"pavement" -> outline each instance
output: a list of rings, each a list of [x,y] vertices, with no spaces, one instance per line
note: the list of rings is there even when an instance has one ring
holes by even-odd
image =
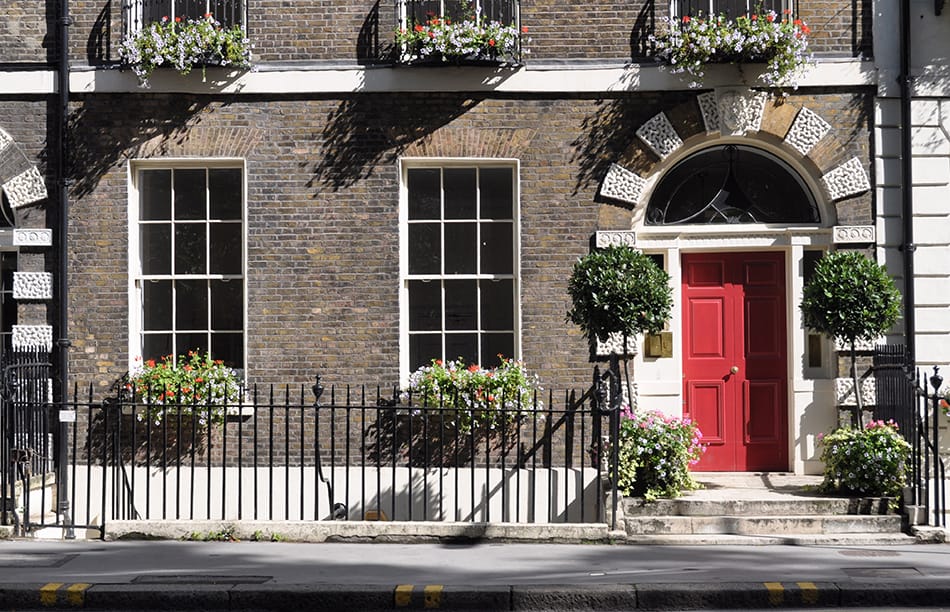
[[[372,610],[431,609],[458,610],[651,610],[875,607],[884,609],[950,605],[950,546],[943,544],[873,547],[843,546],[650,546],[478,542],[397,544],[324,542],[54,541],[7,540],[0,542],[0,609],[91,610]]]

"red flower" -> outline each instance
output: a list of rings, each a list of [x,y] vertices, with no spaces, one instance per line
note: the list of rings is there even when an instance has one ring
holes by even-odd
[[[808,33],[809,35],[811,31],[809,27],[805,24],[803,24],[801,28],[803,33],[807,35]]]
[[[146,361],[146,365],[150,368],[154,368],[156,364],[155,360],[154,359],[150,359]]]
[[[682,18],[683,23],[688,23],[691,21],[691,17],[688,15],[687,15]]]
[[[753,21],[757,21],[758,17],[756,14],[754,14],[750,16],[750,19]]]
[[[417,32],[421,32],[425,29],[424,28],[421,24],[417,24],[414,26],[414,30]]]
[[[435,33],[431,31],[428,33],[429,38],[435,38]]]
[[[523,33],[528,33],[528,26],[522,26],[521,31]]]
[[[488,44],[489,46],[494,47],[496,44],[495,40],[493,39],[489,39]]]
[[[176,23],[180,23],[182,21],[181,18],[182,17],[176,16],[175,21]]]
[[[207,19],[211,19],[212,17],[212,13],[208,12],[204,14],[204,17]]]
[[[794,25],[799,26],[803,25],[803,22],[800,20],[802,19],[796,19],[793,21]]]
[[[770,14],[769,13],[766,17],[766,20],[769,22],[774,22],[775,18],[774,15]]]
[[[469,371],[475,373],[473,372],[477,372],[479,370],[479,366],[476,364],[471,364],[468,368]]]

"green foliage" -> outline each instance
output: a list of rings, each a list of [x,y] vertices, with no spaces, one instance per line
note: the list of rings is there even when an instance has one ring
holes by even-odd
[[[213,530],[206,533],[198,532],[193,532],[182,539],[187,541],[204,541],[237,542],[239,541],[235,534],[235,528],[232,526],[227,526],[219,530]]]
[[[246,69],[250,67],[251,42],[247,39],[243,26],[237,25],[226,28],[208,12],[202,19],[187,19],[163,17],[161,21],[147,24],[138,31],[126,37],[120,44],[118,51],[120,59],[136,73],[142,86],[148,86],[148,77],[158,66],[170,66],[183,75],[187,74],[196,66],[214,65],[229,66]]]
[[[256,542],[281,542],[286,540],[286,538],[280,534],[275,532],[271,533],[268,533],[261,530],[256,530],[251,536],[250,540]]]
[[[140,402],[147,404],[146,411],[138,416],[139,420],[150,419],[158,426],[166,415],[196,416],[200,425],[223,422],[228,405],[235,405],[240,401],[243,389],[243,382],[236,372],[221,361],[212,359],[210,354],[191,351],[186,355],[180,355],[176,361],[170,354],[157,361],[153,359],[147,360],[130,373],[127,386]]]
[[[513,422],[517,419],[519,411],[534,409],[542,404],[536,397],[541,388],[537,376],[529,374],[521,362],[510,359],[503,359],[498,367],[486,369],[474,364],[466,366],[462,359],[444,362],[434,359],[430,365],[421,367],[410,375],[408,385],[401,394],[401,400],[417,407],[438,407],[451,412],[452,417],[449,424],[457,425],[460,431],[469,431],[474,425],[494,429]]]
[[[453,61],[463,59],[473,59],[497,61],[518,61],[518,46],[521,35],[527,32],[526,26],[520,30],[513,24],[504,24],[497,21],[490,21],[474,14],[463,19],[455,21],[447,17],[432,16],[423,24],[415,24],[411,28],[398,30],[395,36],[396,42],[402,49],[404,61],[415,59],[438,59],[442,61]],[[528,49],[522,48],[522,52],[526,53]]]
[[[888,330],[900,316],[901,296],[885,269],[858,252],[839,251],[826,255],[817,262],[813,277],[805,287],[801,307],[804,325],[808,328],[835,338],[844,339],[852,343],[856,340],[872,340]]]
[[[635,412],[626,407],[621,414],[618,478],[618,488],[626,495],[653,500],[663,497],[676,497],[686,491],[699,488],[689,470],[689,466],[695,464],[706,449],[701,442],[702,434],[697,425],[689,419],[674,418],[657,411]]]
[[[660,331],[670,316],[672,304],[672,292],[669,275],[654,263],[650,257],[630,247],[620,246],[593,251],[575,263],[568,287],[573,306],[567,313],[567,319],[579,326],[587,338],[604,342],[614,333],[622,333],[629,337],[647,331],[653,333]]]
[[[892,421],[881,421],[871,421],[864,429],[840,428],[821,439],[823,450],[821,458],[825,465],[824,474],[825,479],[822,486],[825,490],[874,496],[899,496],[906,483],[911,447],[898,431],[897,425]]]

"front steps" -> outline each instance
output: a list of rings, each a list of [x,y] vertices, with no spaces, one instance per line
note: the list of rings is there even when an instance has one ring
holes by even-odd
[[[696,478],[705,487],[676,499],[651,502],[625,498],[622,508],[624,528],[629,542],[648,544],[720,544],[771,545],[775,544],[876,545],[913,544],[916,538],[903,533],[903,517],[888,510],[886,500],[841,498],[819,495],[812,490],[822,478],[769,473],[730,474],[697,474]]]

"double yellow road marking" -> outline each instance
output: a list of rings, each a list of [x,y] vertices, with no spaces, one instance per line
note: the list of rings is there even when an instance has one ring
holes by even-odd
[[[766,582],[763,583],[769,594],[769,604],[775,606],[780,605],[784,602],[785,590],[783,583],[779,582]],[[800,590],[802,603],[809,604],[814,604],[818,602],[818,587],[812,582],[797,582],[796,584]]]
[[[43,606],[52,607],[60,603],[59,597],[60,592],[64,593],[64,603],[73,607],[82,607],[85,602],[85,591],[92,585],[88,583],[76,583],[69,585],[63,592],[61,590],[65,583],[48,583],[39,589],[40,602]]]
[[[442,601],[443,585],[425,585],[422,592],[423,596],[423,607],[427,609],[437,609],[441,607]],[[412,597],[414,589],[414,585],[399,585],[395,588],[394,599],[394,603],[397,608],[408,608],[412,603]]]

